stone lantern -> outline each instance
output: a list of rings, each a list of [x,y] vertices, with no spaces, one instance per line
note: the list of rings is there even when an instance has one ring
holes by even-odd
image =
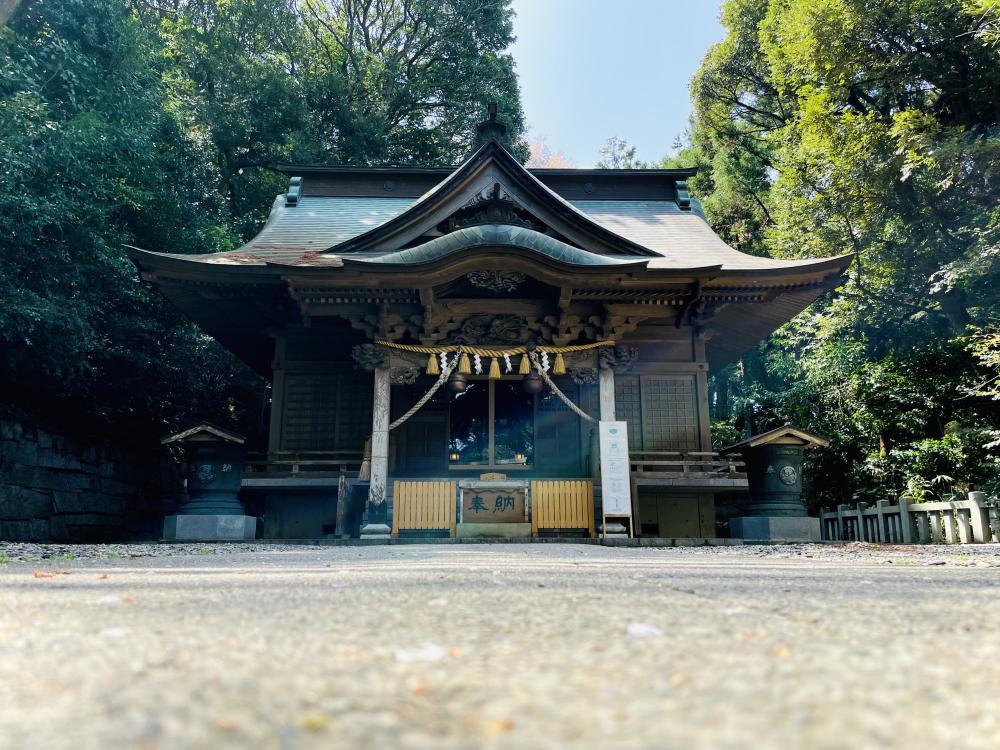
[[[819,519],[808,516],[807,509],[801,498],[802,481],[801,474],[803,454],[806,449],[829,445],[829,441],[823,437],[786,425],[752,437],[723,449],[722,455],[741,453],[746,464],[751,499],[744,516],[730,519],[730,528],[733,536],[747,541],[798,542],[817,542],[821,540]]]
[[[237,496],[240,491],[246,453],[245,438],[209,424],[203,423],[161,440],[164,445],[178,443],[183,445],[187,467],[187,499],[181,505],[176,515],[165,517],[163,540],[185,541],[253,540],[256,535],[256,517],[247,516]]]

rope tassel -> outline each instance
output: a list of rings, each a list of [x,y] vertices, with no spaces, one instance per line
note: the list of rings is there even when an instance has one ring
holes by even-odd
[[[463,375],[469,375],[472,373],[471,364],[467,353],[461,353],[458,365],[458,372]]]
[[[437,357],[433,352],[427,356],[428,358],[426,370],[426,374],[434,376],[440,374],[440,370]]]
[[[553,374],[558,376],[566,374],[566,367],[563,355],[561,352],[557,352],[555,358],[553,369]]]
[[[492,358],[490,367],[488,375],[489,379],[493,380],[497,380],[501,378],[501,374],[498,360],[495,356],[494,358]]]
[[[519,368],[519,374],[523,376],[529,374],[531,370],[531,364],[528,353],[522,355]]]

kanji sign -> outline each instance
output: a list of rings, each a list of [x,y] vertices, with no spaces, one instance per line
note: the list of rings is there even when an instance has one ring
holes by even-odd
[[[462,523],[522,523],[526,522],[525,505],[525,490],[518,488],[502,489],[466,488],[462,490]]]

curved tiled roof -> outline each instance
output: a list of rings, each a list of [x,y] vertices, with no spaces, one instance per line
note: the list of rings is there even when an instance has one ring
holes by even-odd
[[[415,247],[372,256],[341,256],[345,263],[416,265],[430,263],[455,253],[478,247],[500,247],[523,248],[564,264],[580,266],[602,266],[645,265],[650,261],[635,256],[617,257],[599,254],[581,249],[528,228],[508,225],[478,225],[457,230],[451,233],[432,239]]]
[[[653,251],[657,256],[649,259],[649,268],[669,270],[720,265],[723,270],[760,270],[808,266],[822,262],[815,259],[783,260],[747,255],[727,245],[711,228],[697,211],[683,211],[672,201],[633,200],[579,200],[570,202],[575,208],[609,230]],[[237,265],[293,262],[301,260],[304,254],[318,252],[361,234],[400,214],[415,203],[414,198],[376,197],[301,197],[296,206],[285,206],[285,198],[282,194],[277,200],[265,225],[258,235],[236,250],[204,255],[163,254],[204,263]]]

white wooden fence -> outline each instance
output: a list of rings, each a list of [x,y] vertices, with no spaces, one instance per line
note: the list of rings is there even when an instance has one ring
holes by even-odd
[[[983,492],[970,492],[967,500],[938,502],[912,503],[901,497],[894,506],[884,499],[871,506],[860,502],[855,509],[843,504],[833,511],[824,509],[820,513],[822,539],[829,541],[856,541],[903,544],[956,543],[976,543],[1000,541],[1000,511],[994,501],[988,501]]]

